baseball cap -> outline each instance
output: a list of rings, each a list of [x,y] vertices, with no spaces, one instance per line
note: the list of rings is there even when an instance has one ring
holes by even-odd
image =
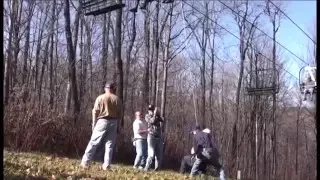
[[[105,84],[105,88],[107,88],[114,89],[115,87],[114,83],[109,83],[109,82]]]
[[[154,110],[155,109],[154,105],[149,104],[151,105],[148,106],[148,110]]]
[[[200,130],[201,129],[200,125],[196,125],[194,130]]]

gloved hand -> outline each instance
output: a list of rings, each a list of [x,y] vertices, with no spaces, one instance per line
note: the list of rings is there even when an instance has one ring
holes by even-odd
[[[195,154],[194,148],[192,147],[191,151],[191,155]]]

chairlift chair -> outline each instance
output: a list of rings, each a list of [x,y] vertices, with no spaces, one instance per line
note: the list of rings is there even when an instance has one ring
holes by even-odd
[[[247,75],[247,77],[245,83],[246,95],[252,96],[263,95],[277,94],[279,91],[279,73],[277,70],[271,69],[257,69],[259,70],[250,71]]]
[[[82,3],[82,8],[86,16],[92,15],[95,16],[102,14],[103,14],[119,9],[125,7],[125,4],[121,3],[118,3],[117,0],[80,0],[81,5]]]
[[[136,1],[136,3],[134,7],[129,10],[131,12],[136,13],[138,10],[138,8],[140,1],[142,1],[141,4],[140,9],[145,10],[147,7],[148,3],[150,3],[156,0],[137,0]],[[162,3],[167,4],[172,3],[175,1],[173,0],[162,0]]]
[[[303,100],[306,101],[308,96],[310,97],[310,100],[313,100],[313,97],[316,93],[316,89],[317,85],[316,80],[316,67],[314,66],[306,66],[302,68],[301,68],[299,72],[299,81],[300,91],[303,96]]]
[[[162,3],[173,3],[175,1],[173,0],[163,0]]]

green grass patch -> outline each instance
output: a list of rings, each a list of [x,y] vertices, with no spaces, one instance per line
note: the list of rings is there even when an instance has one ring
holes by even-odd
[[[133,169],[132,166],[127,166],[119,164],[114,164],[111,170],[105,171],[101,170],[101,163],[92,162],[89,169],[82,169],[79,165],[81,160],[77,159],[72,159],[60,157],[53,157],[55,156],[39,153],[20,153],[9,151],[4,151],[4,178],[8,180],[13,179],[75,179],[112,179],[135,180],[166,180],[189,179],[193,179],[186,175],[182,175],[176,172],[172,171],[152,171],[146,172],[139,170]],[[192,178],[195,179],[203,179],[218,180],[218,178],[203,176],[202,177]]]

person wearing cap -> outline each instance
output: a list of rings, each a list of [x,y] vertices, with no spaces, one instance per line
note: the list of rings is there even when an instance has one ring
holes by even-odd
[[[104,87],[105,93],[100,95],[96,98],[92,112],[92,134],[83,156],[81,162],[80,166],[87,169],[89,161],[91,161],[98,147],[101,143],[105,143],[105,147],[104,162],[102,166],[102,170],[107,170],[110,166],[112,159],[113,154],[113,150],[116,140],[117,131],[118,123],[122,115],[122,104],[120,99],[115,94],[115,85],[112,83],[106,83]]]
[[[191,169],[190,176],[198,175],[200,172],[200,168],[202,164],[212,165],[216,169],[219,174],[221,180],[224,180],[225,178],[224,172],[220,163],[219,164],[219,159],[220,155],[216,147],[213,143],[211,135],[209,133],[201,131],[199,126],[197,125],[194,131],[193,130],[194,138],[193,147],[196,155],[196,159]]]
[[[148,145],[148,157],[146,162],[145,171],[148,171],[154,159],[155,159],[155,170],[157,170],[160,168],[162,160],[163,147],[162,136],[163,125],[164,121],[160,116],[159,111],[153,105],[149,105],[148,109],[148,113],[149,114],[145,115],[145,120],[147,121],[148,125],[148,135],[147,139]]]
[[[136,117],[133,123],[134,142],[136,149],[136,156],[133,167],[136,169],[136,168],[143,169],[147,156],[147,142],[148,126],[147,122],[143,119],[143,116],[141,112],[137,111],[135,114]]]

